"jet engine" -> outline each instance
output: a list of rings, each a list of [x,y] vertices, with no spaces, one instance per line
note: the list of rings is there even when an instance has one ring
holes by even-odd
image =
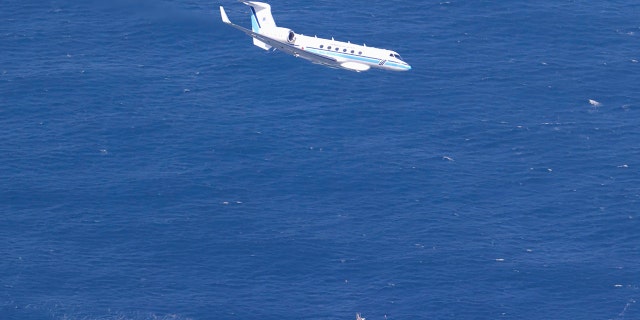
[[[282,42],[293,44],[296,40],[296,35],[291,29],[279,27],[277,27],[269,31],[267,35],[278,40]]]

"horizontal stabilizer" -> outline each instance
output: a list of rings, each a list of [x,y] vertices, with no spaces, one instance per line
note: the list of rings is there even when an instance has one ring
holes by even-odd
[[[272,47],[269,45],[255,38],[253,40],[253,44],[256,46],[265,50],[270,50]]]

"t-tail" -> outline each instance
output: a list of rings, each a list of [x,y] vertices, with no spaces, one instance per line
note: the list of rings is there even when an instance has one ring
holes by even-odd
[[[276,25],[271,12],[271,6],[266,3],[251,1],[242,2],[251,7],[251,15],[252,31],[256,33],[263,34],[267,33],[271,29],[275,29]],[[253,44],[265,50],[270,50],[271,46],[259,40],[254,38],[253,40]]]

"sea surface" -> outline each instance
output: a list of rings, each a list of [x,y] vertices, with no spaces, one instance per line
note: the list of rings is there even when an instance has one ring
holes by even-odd
[[[637,0],[441,1],[271,1],[275,22],[299,33],[397,50],[414,69],[405,73],[374,70],[358,73],[324,67],[277,52],[270,53],[253,46],[250,37],[220,22],[219,5],[224,5],[231,20],[249,28],[249,7],[232,0],[138,1],[3,0],[0,5],[0,320],[354,319],[357,311],[369,320],[446,319],[640,319],[640,6]]]

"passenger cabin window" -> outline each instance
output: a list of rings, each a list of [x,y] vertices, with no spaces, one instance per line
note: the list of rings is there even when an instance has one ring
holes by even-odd
[[[338,49],[336,46],[335,51],[339,51],[339,47]]]
[[[347,52],[347,49],[343,49],[343,52]]]
[[[330,50],[331,48],[331,46],[329,46],[326,48]]]
[[[362,51],[358,51],[360,52],[357,54],[362,55]]]
[[[324,46],[325,45],[320,45],[321,50]]]
[[[354,54],[354,50],[351,50],[351,54]]]

